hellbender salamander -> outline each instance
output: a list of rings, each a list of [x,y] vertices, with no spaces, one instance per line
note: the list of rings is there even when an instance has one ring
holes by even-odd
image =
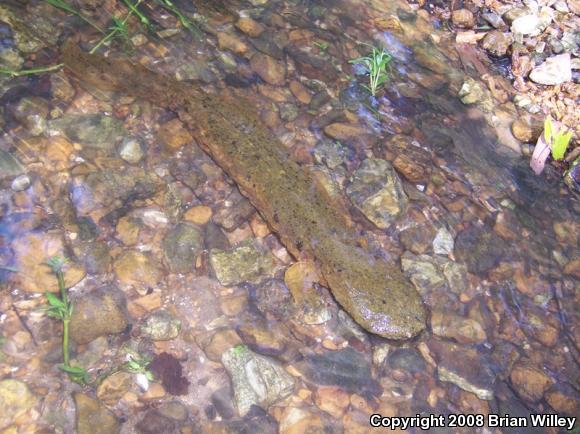
[[[335,298],[354,320],[371,333],[394,339],[406,339],[416,335],[425,328],[426,314],[420,295],[397,267],[374,257],[359,246],[357,233],[348,226],[338,210],[307,173],[291,160],[284,146],[260,121],[248,101],[208,94],[194,84],[181,82],[153,72],[141,65],[120,59],[116,60],[85,52],[69,41],[62,49],[65,67],[81,80],[105,90],[117,91],[148,100],[155,104],[175,111],[190,130],[199,144],[237,184],[240,190],[252,203],[295,258],[310,258],[316,262],[324,282]]]

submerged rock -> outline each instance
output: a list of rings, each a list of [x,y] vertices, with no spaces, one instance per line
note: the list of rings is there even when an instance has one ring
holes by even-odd
[[[74,396],[76,408],[76,432],[79,434],[114,434],[119,432],[120,428],[119,422],[115,415],[111,412],[99,401],[84,394],[76,392]]]
[[[148,253],[144,253],[132,250],[124,251],[115,261],[114,266],[115,273],[120,282],[125,285],[144,286],[145,291],[149,288],[155,287],[161,280],[163,276],[162,268],[152,255]]]
[[[215,274],[220,283],[225,286],[235,285],[246,282],[258,283],[264,279],[273,276],[275,268],[275,258],[268,252],[263,251],[252,244],[247,244],[228,250],[211,249],[210,253],[210,263]]]
[[[493,231],[474,226],[459,233],[455,242],[455,254],[458,260],[465,262],[469,271],[473,273],[485,273],[494,267],[499,263],[506,253],[507,245],[503,239],[496,235]]]
[[[548,85],[556,85],[571,81],[572,79],[572,75],[571,58],[569,53],[558,55],[546,59],[544,63],[543,63],[532,70],[529,76],[531,80],[539,84]]]
[[[38,136],[44,133],[47,127],[47,119],[49,112],[49,104],[45,99],[33,96],[21,98],[20,100],[12,110],[15,119],[19,121],[29,132],[33,136]]]
[[[195,268],[195,262],[197,257],[201,252],[203,248],[203,234],[202,230],[193,224],[185,223],[181,223],[169,231],[163,241],[163,249],[166,260],[172,272],[179,273],[187,273],[192,272]]]
[[[127,315],[125,312],[125,298],[123,293],[114,287],[110,286],[105,286],[91,292],[74,301],[74,307],[70,325],[71,331],[71,337],[77,344],[85,344],[95,339],[100,336],[119,333],[126,329],[128,322]]]
[[[294,380],[277,362],[270,358],[256,354],[243,345],[239,345],[225,352],[222,356],[222,362],[232,380],[236,407],[240,416],[245,416],[254,404],[266,409],[272,404],[290,395],[293,390]]]
[[[70,114],[50,122],[50,129],[54,131],[63,133],[71,140],[90,147],[106,150],[110,150],[114,148],[115,143],[122,137],[125,132],[122,122],[112,117],[98,114]]]
[[[354,173],[346,190],[348,196],[359,210],[380,229],[387,229],[405,208],[408,201],[400,180],[389,162],[378,159],[366,159]]]
[[[37,399],[31,392],[26,383],[15,379],[5,379],[0,381],[0,407],[2,410],[0,413],[0,429],[3,429],[11,425],[16,419],[21,417],[28,412],[35,406]]]
[[[153,313],[148,317],[146,319],[141,327],[141,331],[152,340],[157,341],[162,341],[174,339],[178,336],[181,329],[181,320],[177,317],[169,312],[165,311],[158,311]]]
[[[24,172],[24,167],[16,157],[4,150],[0,148],[0,179],[11,178],[20,175]]]

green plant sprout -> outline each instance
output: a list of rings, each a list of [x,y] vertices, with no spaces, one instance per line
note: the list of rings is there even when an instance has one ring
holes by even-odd
[[[362,65],[366,70],[366,72],[369,76],[369,86],[363,85],[366,89],[370,91],[372,96],[375,97],[379,89],[388,79],[387,68],[388,64],[392,60],[392,56],[384,49],[380,49],[372,46],[372,51],[369,55],[348,61],[351,64]]]
[[[64,11],[72,14],[78,17],[90,25],[101,33],[104,33],[103,29],[102,29],[93,21],[87,17],[63,0],[44,0],[49,4],[54,7],[60,9]]]
[[[142,1],[143,0],[139,0],[134,4],[132,4],[132,2],[128,0],[123,0],[123,1],[130,11],[137,16],[141,23],[143,25],[148,29],[146,30],[150,30],[152,26],[151,22],[148,17],[144,15],[141,11],[139,11],[138,7]]]
[[[329,47],[329,43],[324,41],[322,42],[316,41],[312,44],[315,46],[322,52],[325,52]]]
[[[63,67],[62,62],[61,64],[51,65],[51,66],[35,68],[24,70],[19,71],[3,69],[0,69],[0,74],[8,75],[12,78],[29,75],[38,74],[55,71]]]
[[[157,0],[155,1],[176,16],[184,28],[188,29],[191,33],[195,35],[199,35],[200,33],[198,26],[194,21],[189,18],[178,9],[171,0]]]
[[[559,161],[563,159],[570,142],[572,138],[572,131],[564,132],[564,128],[560,128],[557,132],[554,133],[553,125],[551,117],[547,117],[544,123],[544,138],[546,143],[550,146],[551,150],[552,157],[555,161]]]

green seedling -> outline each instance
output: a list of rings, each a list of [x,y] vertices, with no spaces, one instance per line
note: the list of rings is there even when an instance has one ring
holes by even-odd
[[[322,42],[315,41],[313,44],[322,52],[325,52],[329,47],[329,43],[324,41]]]
[[[153,381],[153,376],[152,372],[148,369],[151,359],[143,357],[144,358],[138,357],[130,356],[130,360],[124,363],[121,367],[121,369],[127,372],[135,374],[144,374],[148,381]]]
[[[392,58],[392,57],[386,50],[372,47],[372,51],[369,55],[348,61],[352,64],[362,65],[365,69],[369,77],[369,86],[364,85],[371,93],[372,97],[376,96],[379,89],[388,79],[387,67]]]
[[[0,69],[0,74],[4,74],[14,78],[15,77],[37,74],[45,73],[55,71],[63,67],[63,64],[52,65],[52,66],[36,68],[24,70],[16,71],[12,70]]]
[[[552,157],[555,161],[559,161],[563,159],[570,142],[572,138],[572,131],[564,132],[564,128],[561,128],[554,132],[553,124],[551,118],[547,117],[544,123],[544,138],[546,143],[550,145]]]
[[[145,26],[149,31],[152,27],[152,26],[151,22],[148,17],[143,14],[138,8],[138,7],[142,2],[142,0],[138,0],[134,5],[130,0],[123,0],[123,1],[130,11],[133,14],[137,16],[143,26]]]
[[[49,4],[54,7],[60,9],[64,11],[72,14],[78,17],[87,23],[100,32],[103,33],[105,32],[93,21],[84,15],[79,11],[69,4],[63,0],[44,0]]]
[[[180,22],[183,27],[190,31],[193,35],[199,36],[200,32],[198,26],[194,21],[189,18],[178,9],[171,0],[156,0],[157,3],[176,16]]]

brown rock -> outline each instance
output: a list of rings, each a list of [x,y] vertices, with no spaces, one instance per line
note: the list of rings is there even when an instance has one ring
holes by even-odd
[[[321,433],[326,432],[325,428],[328,428],[322,419],[321,412],[317,411],[313,408],[286,407],[280,419],[279,432],[281,434],[293,434],[316,433]]]
[[[271,57],[262,53],[258,53],[252,57],[250,61],[250,65],[253,71],[259,75],[263,80],[272,85],[282,85],[285,83],[286,75],[285,66]]]
[[[423,183],[428,181],[431,169],[429,165],[423,164],[420,161],[414,160],[412,155],[407,154],[403,154],[396,157],[393,161],[393,165],[397,171],[409,181],[413,183]]]
[[[179,119],[175,118],[161,125],[158,132],[158,137],[161,143],[165,145],[168,150],[174,151],[187,144],[191,143],[193,139],[191,135],[187,130]]]
[[[576,416],[580,410],[580,406],[577,397],[577,395],[573,388],[567,385],[556,385],[550,389],[545,395],[546,400],[551,407],[558,413],[564,414],[570,416]]]
[[[258,22],[248,17],[242,17],[235,24],[238,29],[249,36],[254,38],[260,36],[263,32],[265,30],[263,26]]]
[[[314,402],[320,409],[328,413],[335,418],[341,418],[345,413],[350,403],[350,398],[348,393],[340,388],[335,386],[321,386],[314,392]]]
[[[564,268],[564,274],[570,275],[575,277],[580,278],[580,258],[574,258],[567,263]]]
[[[470,10],[466,9],[459,9],[452,12],[452,20],[453,24],[457,26],[466,28],[470,28],[474,27],[475,23],[475,19],[474,15]]]
[[[272,331],[249,325],[242,325],[237,330],[243,341],[246,344],[256,351],[261,354],[276,355],[281,354],[285,347],[284,343],[281,339],[280,334],[277,334]]]
[[[494,56],[498,57],[505,56],[513,41],[513,38],[510,33],[505,33],[498,30],[495,30],[490,32],[483,38],[482,43],[482,47],[487,51]]]
[[[219,362],[223,353],[233,347],[234,347],[243,343],[239,336],[234,330],[228,329],[217,331],[211,338],[211,339],[207,345],[202,345],[203,350],[208,358],[213,361]]]
[[[306,87],[296,80],[291,80],[289,87],[291,92],[301,103],[305,104],[309,104],[312,100],[312,96]]]
[[[481,325],[475,320],[440,311],[434,311],[431,318],[431,322],[433,333],[438,336],[454,339],[460,343],[481,343],[487,339],[486,333]]]
[[[535,142],[542,132],[543,128],[543,123],[535,119],[521,117],[512,123],[511,128],[512,133],[516,139],[525,142]]]
[[[113,267],[116,275],[122,285],[144,287],[143,289],[156,286],[161,281],[163,274],[161,266],[150,253],[145,253],[132,250],[127,250],[116,259]]]
[[[57,256],[63,258],[65,249],[62,237],[56,233],[31,233],[15,239],[11,245],[14,252],[15,262],[15,267],[19,270],[14,276],[22,290],[29,292],[55,292],[59,291],[57,279],[50,266],[46,265],[46,261],[53,257]],[[86,271],[79,265],[69,262],[63,266],[65,282],[67,288],[75,285],[84,278]]]
[[[198,225],[203,225],[207,223],[211,219],[212,213],[212,209],[207,206],[200,205],[193,207],[186,211],[183,217],[185,220]]]
[[[541,370],[531,365],[519,361],[513,368],[510,375],[511,382],[515,390],[521,398],[533,403],[540,401],[548,388],[553,384],[553,380]]]
[[[237,38],[226,33],[220,32],[217,37],[218,39],[218,46],[220,50],[228,50],[233,52],[239,55],[244,55],[248,50],[248,46],[244,42]]]
[[[329,125],[324,128],[324,133],[330,137],[334,139],[342,141],[346,141],[356,139],[363,135],[367,135],[368,131],[364,128],[358,125],[342,123],[334,123]]]
[[[131,390],[134,384],[133,375],[126,372],[117,372],[105,378],[99,385],[97,389],[97,396],[101,402],[108,406],[113,406],[117,404],[125,394]]]
[[[82,393],[75,393],[74,396],[76,407],[76,432],[79,434],[114,434],[119,432],[120,428],[119,422],[113,413],[106,409],[102,403]]]

